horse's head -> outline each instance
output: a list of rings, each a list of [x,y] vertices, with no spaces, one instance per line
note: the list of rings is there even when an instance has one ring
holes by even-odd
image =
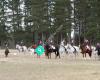
[[[60,44],[61,45],[63,45],[64,47],[65,41],[66,40],[62,40]]]
[[[82,51],[85,47],[85,45],[84,44],[80,44],[79,47]]]
[[[16,49],[19,49],[21,46],[18,44],[16,44]]]

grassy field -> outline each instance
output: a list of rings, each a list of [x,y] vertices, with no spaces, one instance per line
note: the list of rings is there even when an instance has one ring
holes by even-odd
[[[32,56],[32,55],[20,53],[20,54],[15,55],[13,54],[17,52],[13,50],[10,50],[11,53],[10,53],[8,58],[5,58],[3,52],[4,52],[2,49],[0,56],[0,80],[100,80],[100,63],[99,61],[94,59],[95,58],[89,59],[83,59],[81,55],[75,58],[76,57],[72,56],[62,55],[62,58],[60,59],[55,59],[53,54],[52,56],[52,59],[46,59],[43,55],[41,58],[37,58],[36,55]],[[74,58],[71,58],[72,57]]]

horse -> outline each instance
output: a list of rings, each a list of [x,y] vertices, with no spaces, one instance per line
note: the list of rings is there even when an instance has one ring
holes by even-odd
[[[37,45],[35,44],[33,45],[31,45],[28,49],[28,51],[31,55],[36,54],[35,50],[37,47]]]
[[[68,53],[65,46],[64,45],[60,45],[59,48],[59,53],[63,54],[64,53],[68,54],[66,53]]]
[[[16,49],[20,52],[24,52],[24,53],[28,51],[27,47],[24,45],[22,46],[18,44],[16,44]]]
[[[5,52],[5,57],[8,57],[9,50],[8,47],[6,47]]]
[[[53,53],[55,53],[55,57],[56,59],[59,55],[59,59],[60,57],[59,50],[59,46],[57,44],[56,46],[51,44],[46,44],[45,47],[46,50],[44,51],[46,51],[45,54],[48,58],[49,59],[50,58],[51,60],[51,53],[55,52]]]
[[[28,51],[32,56],[35,52],[35,49],[31,47],[30,48],[29,46]]]
[[[22,47],[22,52],[25,52],[23,53],[28,52],[28,48],[24,45]]]
[[[20,52],[22,52],[22,47],[18,44],[16,44],[16,49]]]
[[[61,41],[59,49],[59,53],[74,54],[76,58],[76,53],[77,55],[80,51],[79,47],[77,46],[71,45],[73,44],[67,43],[65,46],[64,42],[65,43],[64,39],[63,41]]]
[[[82,44],[83,45],[80,45],[81,52],[83,55],[83,59],[85,57],[86,59],[86,53],[88,53],[88,54],[91,59],[92,54],[92,50],[90,45],[86,45]]]
[[[67,53],[66,50],[64,43],[64,39],[63,41],[61,41],[59,48],[59,53],[63,53],[61,54],[66,53]]]
[[[77,56],[80,51],[78,46],[70,45],[72,44],[67,43],[67,45],[65,45],[66,50],[67,54],[74,54],[76,58],[76,54]]]

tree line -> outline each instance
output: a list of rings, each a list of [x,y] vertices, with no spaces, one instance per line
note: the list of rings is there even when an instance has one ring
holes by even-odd
[[[71,29],[73,28],[75,31],[75,41],[77,41],[77,43],[81,41],[81,39],[87,38],[87,39],[91,40],[91,42],[95,44],[97,42],[99,42],[100,38],[100,6],[99,8],[100,1],[98,0],[0,0],[0,42],[1,44],[8,40],[8,39],[13,41],[13,43],[19,42],[23,39],[25,43],[29,44],[33,41],[37,42],[40,39],[44,40],[43,41],[51,35],[56,32],[55,37],[54,35],[55,40],[59,42],[60,39],[67,38],[71,33]],[[59,31],[58,28],[61,26],[62,26]],[[72,24],[73,23],[75,24]],[[37,37],[38,36],[40,37]]]

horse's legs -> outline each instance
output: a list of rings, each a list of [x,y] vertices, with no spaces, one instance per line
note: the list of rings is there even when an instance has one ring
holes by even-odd
[[[51,52],[49,52],[48,55],[48,59],[51,59]]]
[[[49,55],[51,60],[51,53]]]
[[[57,58],[58,55],[60,59],[60,55],[59,51],[55,51],[55,55],[56,57],[54,58]]]
[[[55,51],[55,60],[57,57],[57,55]]]
[[[76,60],[76,53],[74,53],[75,57]]]
[[[55,60],[57,57],[57,55],[55,51]]]
[[[45,56],[49,59],[49,52],[45,52]]]
[[[60,52],[59,54],[59,58],[62,58],[60,56]]]
[[[82,52],[83,57],[84,59],[84,54],[86,54]]]
[[[49,53],[47,55],[49,60]]]
[[[57,57],[58,55],[60,59],[60,54],[58,50],[57,53]]]
[[[8,57],[8,53],[7,54],[6,52],[5,57]]]
[[[92,53],[91,52],[89,54],[88,52],[90,59],[92,55]]]
[[[45,52],[45,56],[47,57],[47,52]]]
[[[98,60],[100,60],[100,55],[98,55]]]
[[[84,53],[85,55],[85,59],[86,57],[86,52]]]

